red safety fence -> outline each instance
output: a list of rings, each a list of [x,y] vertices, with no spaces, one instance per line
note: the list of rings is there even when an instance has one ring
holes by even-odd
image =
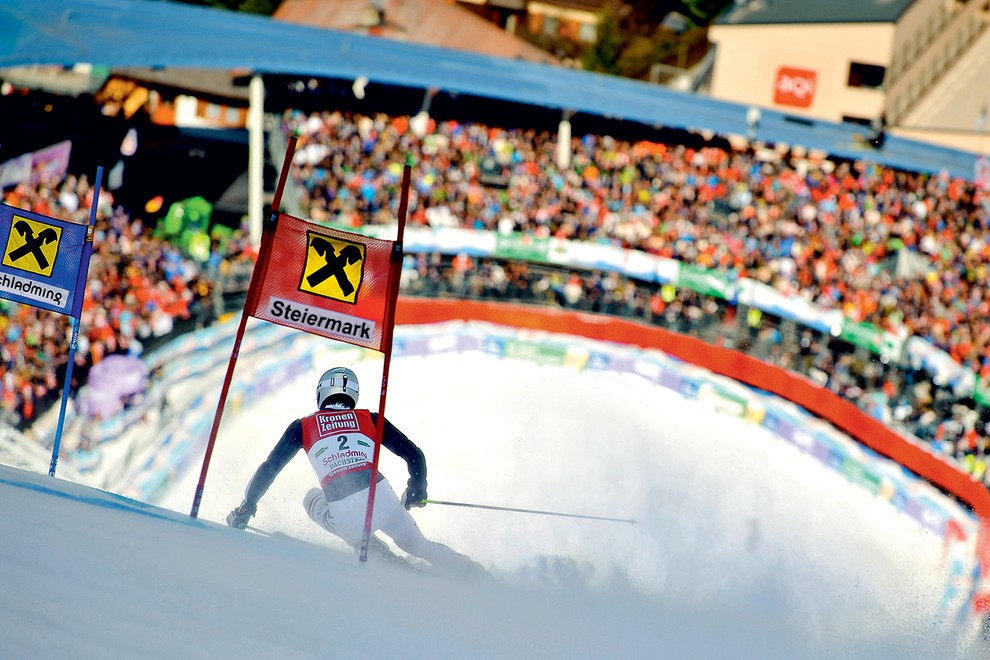
[[[919,442],[909,440],[861,411],[856,406],[806,378],[741,353],[659,328],[623,319],[543,307],[504,303],[400,297],[395,318],[397,324],[425,324],[459,320],[472,320],[519,328],[566,334],[659,350],[674,357],[784,398],[827,421],[870,449],[893,460],[967,504],[979,518],[981,530],[976,544],[984,578],[990,577],[990,491],[967,473]],[[989,594],[979,594],[978,599],[990,598]]]

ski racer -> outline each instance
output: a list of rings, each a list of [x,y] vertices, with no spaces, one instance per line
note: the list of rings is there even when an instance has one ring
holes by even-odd
[[[290,423],[265,461],[259,466],[247,487],[243,502],[227,515],[226,522],[230,526],[243,530],[256,512],[258,503],[278,474],[300,449],[304,449],[322,487],[309,489],[302,502],[310,518],[326,530],[357,549],[362,541],[365,523],[377,414],[364,409],[355,409],[359,395],[359,383],[355,373],[346,367],[335,367],[325,372],[319,380],[316,390],[317,412]],[[468,557],[424,536],[409,512],[410,507],[424,507],[427,496],[426,465],[424,454],[410,439],[386,419],[384,423],[382,446],[405,460],[410,474],[401,503],[383,475],[379,473],[371,529],[386,534],[405,552],[428,562],[436,569],[446,573],[462,575],[484,570]]]

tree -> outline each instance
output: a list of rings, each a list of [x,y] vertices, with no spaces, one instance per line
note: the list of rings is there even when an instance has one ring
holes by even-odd
[[[619,75],[618,62],[625,40],[620,32],[618,19],[609,7],[600,14],[596,41],[585,53],[582,58],[583,67],[587,70]]]
[[[697,27],[706,27],[727,7],[732,4],[734,0],[629,0],[625,3],[628,8],[628,24],[632,30],[639,26],[649,30],[659,25],[670,12],[677,12],[685,16]]]
[[[282,0],[177,0],[186,4],[205,6],[216,8],[271,16]]]
[[[734,0],[632,0],[625,2],[607,2],[600,15],[597,41],[582,54],[582,65],[588,70],[629,77],[645,77],[654,63],[664,63],[679,67],[686,67],[705,49],[707,25]],[[677,11],[697,27],[681,35],[662,25],[669,13]]]
[[[684,0],[682,2],[684,9],[683,13],[695,23],[698,27],[706,27],[726,9],[729,5],[733,4],[733,0]]]

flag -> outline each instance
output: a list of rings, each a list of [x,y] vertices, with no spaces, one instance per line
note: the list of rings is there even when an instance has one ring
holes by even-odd
[[[383,436],[385,401],[391,352],[395,305],[398,289],[403,237],[410,184],[411,164],[407,163],[403,170],[397,240],[387,241],[327,227],[280,212],[281,197],[295,151],[296,139],[290,136],[272,203],[272,212],[263,232],[261,244],[221,391],[190,513],[193,518],[197,517],[205,486],[206,477],[247,319],[251,317],[382,352],[384,362],[364,535],[360,555],[361,560],[366,562],[381,440]]]
[[[84,260],[84,251],[90,226],[61,220],[30,212],[0,203],[0,245],[2,252],[0,263],[0,298],[6,299],[79,318],[87,277],[79,277]]]
[[[93,245],[94,230],[104,168],[98,166],[88,224],[78,224],[27,211],[0,203],[0,299],[5,299],[70,316],[72,329],[58,418],[49,471],[50,477],[55,475],[66,409],[71,387],[73,366],[78,342],[79,325]],[[60,150],[56,144],[49,152],[55,162],[67,157],[67,150]]]
[[[390,256],[395,242],[338,230],[280,213],[264,263],[255,276],[260,278],[254,295],[249,296],[245,309],[248,314],[263,320],[379,351],[383,350],[390,276]]]

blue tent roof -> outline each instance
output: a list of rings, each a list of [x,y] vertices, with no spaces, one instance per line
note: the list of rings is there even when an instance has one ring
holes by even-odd
[[[377,83],[443,90],[671,127],[712,131],[718,134],[747,134],[746,106],[671,90],[665,87],[617,77],[291,24],[253,15],[156,0],[6,0],[0,7],[4,36],[0,41],[0,67],[36,64],[65,65],[84,62],[115,67],[129,66],[244,69],[261,73],[292,74],[346,79],[364,76]],[[857,140],[864,128],[824,121],[799,121],[775,111],[763,109],[759,138],[817,149],[846,158],[866,158],[900,168],[933,171],[945,169],[954,175],[972,178],[975,155],[889,136],[883,148],[876,151]]]

